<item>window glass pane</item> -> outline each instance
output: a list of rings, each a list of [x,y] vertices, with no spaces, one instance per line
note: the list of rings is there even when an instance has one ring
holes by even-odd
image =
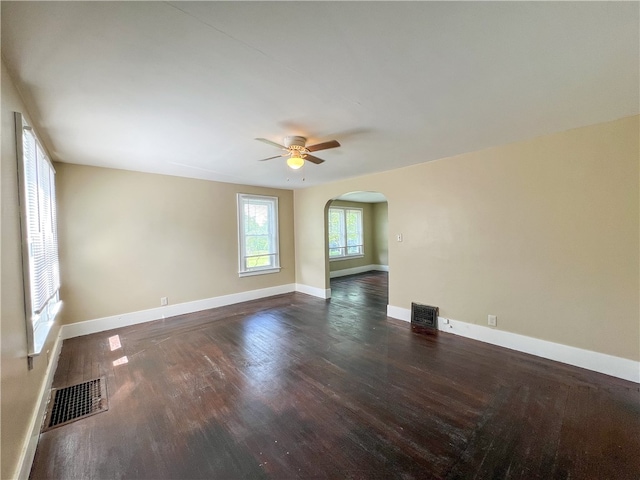
[[[347,246],[354,246],[362,244],[361,225],[361,211],[357,210],[347,210],[346,214],[347,220]]]
[[[269,233],[269,209],[268,205],[255,203],[247,203],[245,206],[245,233],[248,235],[264,235]]]
[[[51,235],[48,244],[48,250],[47,255],[50,261],[53,280],[54,291],[59,291],[60,287],[60,274],[59,263],[58,248],[57,225],[56,193],[55,186],[55,175],[50,175],[50,192],[51,198],[50,202],[51,208]]]
[[[36,354],[41,351],[60,305],[59,289],[60,283],[56,217],[55,173],[33,131],[24,121],[21,115],[16,114],[16,124],[18,128],[22,127],[22,135],[19,144],[22,162],[19,178],[20,184],[20,199],[25,219],[23,245],[23,260],[28,274],[26,300],[30,309],[27,328],[27,335],[29,354]]]
[[[246,257],[246,261],[245,265],[246,269],[258,268],[263,267],[270,267],[274,266],[273,262],[274,256],[270,254],[263,254],[256,256],[250,257]]]
[[[333,258],[354,255],[363,255],[363,244],[362,213],[362,209],[353,209],[342,207],[334,207],[329,209],[328,216],[328,236],[329,256]]]
[[[26,200],[27,233],[29,241],[38,234],[39,230],[38,184],[36,156],[36,144],[34,136],[30,130],[23,129],[23,147],[24,175],[25,183],[24,187]]]
[[[260,197],[239,195],[239,206],[241,214],[240,223],[240,257],[240,273],[263,269],[279,267],[277,232],[277,199],[273,197]]]
[[[329,234],[329,247],[334,248],[342,246],[344,244],[341,240],[343,228],[342,226],[343,222],[343,210],[334,209],[330,209],[329,212],[328,224]]]
[[[270,226],[273,220],[271,216],[270,204],[257,201],[250,201],[245,204],[245,268],[249,269],[254,268],[272,266],[272,239],[270,233]]]

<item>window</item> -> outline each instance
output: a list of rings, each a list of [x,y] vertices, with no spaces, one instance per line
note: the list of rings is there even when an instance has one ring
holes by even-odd
[[[238,194],[239,257],[239,272],[240,276],[270,273],[280,272],[279,255],[278,228],[278,197]]]
[[[335,259],[358,256],[364,255],[363,234],[363,210],[359,208],[335,207],[330,207],[328,217],[329,245],[329,255],[330,259]]]
[[[21,114],[17,113],[16,118],[17,143],[23,253],[23,263],[25,298],[25,309],[28,319],[27,324],[29,355],[34,356],[41,352],[61,303],[59,294],[60,284],[56,217],[55,171],[31,128],[24,120]]]

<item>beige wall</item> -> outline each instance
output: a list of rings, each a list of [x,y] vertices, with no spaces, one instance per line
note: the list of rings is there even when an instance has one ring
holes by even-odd
[[[269,287],[294,283],[293,196],[291,191],[262,188],[119,170],[57,163],[59,211],[58,215],[62,288],[61,292],[65,305],[63,323],[70,323],[159,307],[161,297],[168,297],[169,303],[174,304]],[[238,278],[237,192],[278,196],[279,202],[281,273]]]
[[[21,98],[2,61],[1,129],[2,133],[1,152],[1,287],[1,375],[0,379],[1,401],[1,430],[0,447],[1,455],[0,478],[6,479],[15,477],[23,445],[30,432],[30,420],[39,400],[39,394],[45,380],[47,361],[46,355],[34,358],[34,370],[28,370],[27,359],[27,345],[21,255],[21,241],[18,196],[14,112],[19,112],[29,118]],[[59,330],[59,325],[55,324],[44,347],[44,352],[51,349]]]
[[[389,243],[390,305],[409,309],[411,300],[440,306],[442,316],[485,326],[488,313],[498,315],[498,329],[635,360],[639,359],[639,154],[639,120],[637,116],[386,172],[295,191],[296,282],[319,288],[328,288],[323,210],[327,200],[349,191],[379,191],[387,197],[389,206],[389,237],[402,233],[405,241]]]
[[[388,202],[381,202],[379,203],[372,204],[373,210],[374,238],[375,251],[374,252],[374,264],[388,266],[388,243],[389,239],[388,224]]]

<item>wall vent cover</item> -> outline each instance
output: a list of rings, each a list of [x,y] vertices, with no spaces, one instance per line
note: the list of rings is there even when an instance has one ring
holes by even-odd
[[[413,331],[419,333],[437,334],[438,330],[438,322],[439,308],[435,306],[430,306],[412,302],[411,307],[411,326]]]
[[[104,411],[108,411],[108,400],[106,386],[106,377],[101,377],[86,382],[58,389],[52,389],[45,424],[43,431],[49,430]]]

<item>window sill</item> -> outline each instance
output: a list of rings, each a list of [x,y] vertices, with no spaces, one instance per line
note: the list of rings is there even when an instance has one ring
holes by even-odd
[[[32,351],[28,353],[28,357],[35,357],[41,354],[49,334],[62,305],[62,301],[58,301],[56,304],[52,305],[52,313],[49,320],[43,323],[38,324],[36,329],[32,333],[33,342]]]
[[[359,254],[357,255],[353,255],[336,257],[330,258],[330,262],[340,261],[349,260],[353,259],[364,258],[364,256],[363,254]]]
[[[274,267],[276,268],[271,268],[265,269],[255,270],[240,272],[238,273],[240,278],[251,276],[268,274],[279,273],[281,269],[280,267]]]

